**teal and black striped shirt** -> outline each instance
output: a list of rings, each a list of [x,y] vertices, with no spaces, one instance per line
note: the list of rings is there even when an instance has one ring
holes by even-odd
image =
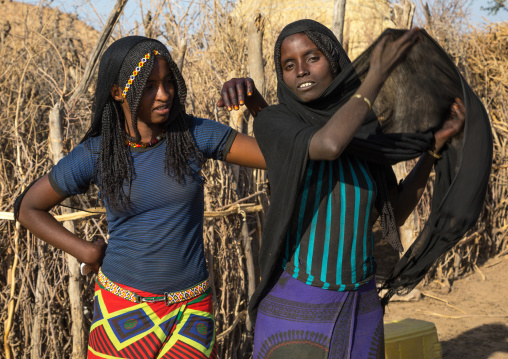
[[[309,161],[305,178],[298,196],[290,225],[288,229],[285,257],[283,263],[285,270],[295,278],[310,285],[338,291],[353,290],[370,280],[375,272],[375,263],[372,253],[374,244],[372,230],[373,222],[372,213],[376,196],[376,186],[366,162],[355,157],[344,154],[334,161]]]

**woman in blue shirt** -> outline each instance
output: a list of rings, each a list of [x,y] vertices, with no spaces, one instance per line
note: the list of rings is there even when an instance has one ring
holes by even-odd
[[[185,112],[186,87],[183,77],[165,46],[157,40],[132,35],[118,40],[106,50],[101,60],[96,88],[92,124],[81,143],[52,168],[51,172],[34,183],[17,202],[17,219],[37,237],[70,254],[98,274],[94,303],[94,315],[88,347],[88,358],[152,358],[173,357],[214,358],[216,353],[213,307],[203,245],[203,180],[200,171],[206,159],[221,160],[241,165],[264,168],[264,160],[255,140],[219,123],[190,115]],[[97,185],[107,213],[109,239],[107,246],[103,238],[91,243],[66,230],[48,211],[69,196],[86,192],[91,184]]]

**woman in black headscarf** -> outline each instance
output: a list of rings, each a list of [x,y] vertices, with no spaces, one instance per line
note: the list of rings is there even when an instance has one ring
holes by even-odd
[[[37,180],[15,203],[16,218],[37,237],[77,258],[83,264],[82,269],[90,269],[99,274],[94,297],[94,315],[88,344],[88,358],[158,358],[167,357],[216,358],[216,346],[212,298],[203,246],[203,180],[200,171],[207,158],[254,167],[264,167],[264,160],[255,140],[217,122],[197,118],[185,112],[186,87],[183,77],[165,46],[157,40],[136,36],[116,40],[102,56],[96,87],[92,124],[81,143],[51,169],[50,173]],[[66,229],[47,212],[69,196],[86,192],[91,184],[96,184],[107,211],[109,244],[102,238],[95,242],[85,241]]]
[[[278,105],[267,107],[250,79],[232,79],[225,84],[218,105],[233,108],[244,103],[255,116],[254,131],[266,160],[271,188],[271,205],[266,221],[260,255],[261,282],[250,302],[250,315],[256,319],[254,357],[375,358],[384,356],[383,316],[376,290],[372,226],[376,216],[375,209],[380,213],[384,236],[398,251],[402,250],[396,226],[402,224],[418,202],[434,164],[439,160],[445,164],[447,177],[453,179],[455,163],[442,151],[448,141],[463,129],[465,114],[464,100],[476,110],[480,108],[467,90],[445,99],[444,111],[436,111],[437,106],[427,109],[420,104],[422,119],[432,112],[437,117],[408,133],[383,134],[372,106],[389,76],[400,64],[404,64],[403,73],[416,73],[419,69],[406,70],[413,60],[408,58],[415,43],[426,38],[416,29],[398,34],[394,40],[384,36],[369,50],[368,70],[356,71],[331,31],[319,23],[309,20],[300,20],[285,27],[276,41],[274,58],[278,81]],[[396,290],[416,284],[436,259],[473,224],[464,218],[477,217],[481,205],[467,193],[477,189],[485,194],[486,176],[473,174],[473,188],[462,192],[473,207],[456,211],[451,221],[446,198],[452,191],[451,181],[442,181],[439,172],[436,187],[442,198],[435,198],[437,208],[429,219],[430,225],[407,252],[393,276],[398,283],[389,289]],[[420,160],[402,183],[397,185],[390,164],[421,156]],[[396,104],[385,105],[388,121],[398,115],[397,110],[414,105],[418,95],[425,96],[423,92],[403,99],[394,95]],[[485,118],[481,116],[479,136],[486,139]],[[452,71],[453,83],[461,85],[461,77]],[[412,87],[399,78],[397,85]],[[487,138],[484,154],[489,158]],[[447,62],[441,69],[446,76]],[[445,226],[453,221],[452,230]],[[429,97],[440,97],[439,91]],[[408,121],[418,122],[417,117]]]

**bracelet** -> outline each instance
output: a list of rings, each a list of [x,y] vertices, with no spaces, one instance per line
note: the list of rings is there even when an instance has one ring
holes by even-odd
[[[360,94],[355,94],[351,97],[362,99],[363,97],[363,99],[366,103],[368,106],[370,112],[372,108],[372,106],[371,102],[368,98],[364,97]]]
[[[429,150],[428,148],[426,152],[430,155],[436,159],[438,159],[438,160],[442,158],[442,155],[440,155],[436,153],[430,149]]]
[[[80,271],[83,276],[85,276],[92,271],[91,267],[90,267],[84,263],[81,263],[80,267]]]

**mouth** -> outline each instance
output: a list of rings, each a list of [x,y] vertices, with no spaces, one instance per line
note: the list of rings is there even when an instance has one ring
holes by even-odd
[[[169,113],[170,108],[168,104],[164,104],[153,108],[152,111],[162,115]]]
[[[309,90],[315,86],[316,84],[316,83],[311,81],[307,81],[297,85],[297,89],[300,91],[305,91]]]

